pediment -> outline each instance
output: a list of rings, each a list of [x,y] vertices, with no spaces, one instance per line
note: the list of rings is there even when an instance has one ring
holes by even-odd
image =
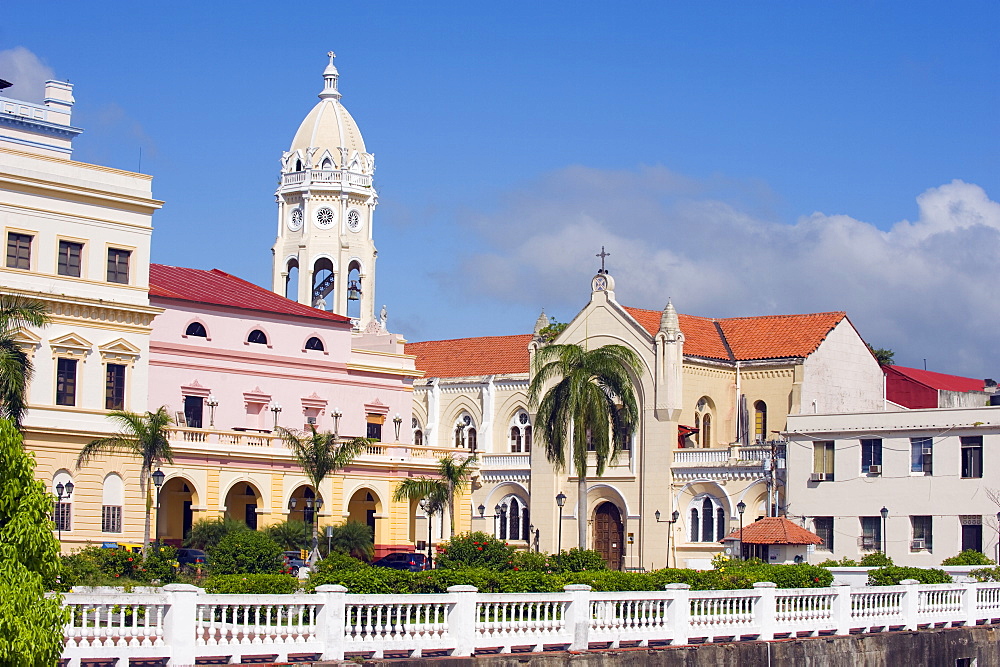
[[[141,349],[123,338],[119,338],[101,346],[99,349],[102,355],[106,359],[135,359],[140,355]]]
[[[49,344],[52,349],[61,352],[66,352],[87,353],[92,349],[93,344],[78,334],[72,332],[50,340]]]

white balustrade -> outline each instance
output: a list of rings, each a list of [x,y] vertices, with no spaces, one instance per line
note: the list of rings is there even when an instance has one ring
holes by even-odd
[[[530,453],[512,453],[508,454],[484,454],[482,457],[482,467],[485,469],[514,469],[519,470],[526,469],[530,469]]]
[[[730,456],[730,451],[727,447],[726,449],[680,449],[674,451],[674,463],[679,464],[706,463],[724,463],[728,461]]]
[[[664,591],[596,592],[583,585],[567,586],[564,593],[486,594],[467,586],[454,586],[444,595],[353,595],[336,586],[322,586],[314,594],[268,595],[210,595],[192,586],[177,584],[144,592],[126,593],[109,588],[63,594],[63,602],[69,611],[63,656],[69,667],[79,667],[81,661],[138,658],[166,658],[166,665],[188,665],[205,656],[229,656],[230,662],[253,661],[272,656],[283,662],[292,654],[339,661],[345,654],[382,658],[388,653],[418,656],[425,650],[464,656],[480,651],[509,652],[520,646],[537,652],[553,647],[584,651],[592,647],[620,646],[623,642],[687,644],[692,637],[706,642],[875,631],[1000,623],[1000,582],[920,585],[910,580],[898,586],[853,589],[845,585],[812,589],[778,589],[764,581],[750,590],[692,591],[684,584],[672,584]]]

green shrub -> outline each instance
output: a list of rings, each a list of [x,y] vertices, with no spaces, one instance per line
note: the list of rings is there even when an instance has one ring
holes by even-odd
[[[874,551],[867,554],[861,558],[860,563],[861,566],[872,567],[887,567],[895,565],[892,558],[880,551]]]
[[[577,572],[607,570],[607,563],[598,551],[573,548],[550,557],[553,565],[553,571],[564,572]]]
[[[144,581],[161,585],[172,583],[177,580],[178,568],[176,551],[174,547],[166,545],[152,545],[147,552],[147,557],[142,563],[140,568],[139,577]]]
[[[957,565],[955,566],[968,565],[995,565],[996,563],[977,550],[970,549],[963,551],[957,555],[943,560],[941,564],[948,566]]]
[[[662,590],[667,584],[678,583],[686,583],[694,590],[728,590],[747,589],[752,587],[753,580],[745,574],[737,571],[706,570],[702,571],[689,569],[666,568],[649,573],[652,581],[652,590]]]
[[[818,564],[819,567],[858,567],[859,563],[852,559],[845,557],[839,560],[828,559]]]
[[[354,521],[347,521],[338,525],[330,526],[332,536],[328,539],[333,550],[341,552],[362,560],[370,561],[374,554],[374,546],[372,530],[367,524]]]
[[[320,585],[333,584],[345,586],[350,593],[363,594],[402,594],[414,592],[412,584],[413,573],[386,568],[368,566],[359,570],[347,571],[335,571],[319,572],[311,574],[305,585],[306,590],[313,591]]]
[[[286,574],[230,574],[228,575],[217,575],[206,578],[203,583],[204,590],[209,593],[230,594],[288,594],[296,592],[300,587],[300,583],[294,576]]]
[[[515,571],[532,572],[552,572],[552,565],[549,555],[543,553],[531,551],[517,551],[513,556],[511,565],[511,569]]]
[[[221,518],[217,519],[204,519],[194,523],[187,537],[184,541],[184,546],[190,548],[201,549],[211,554],[216,546],[227,535],[234,532],[250,532],[246,524],[240,521],[228,518]]]
[[[902,580],[913,579],[923,584],[951,583],[952,579],[947,573],[940,569],[897,566],[889,566],[881,568],[870,570],[868,574],[868,586],[887,586],[898,585]]]
[[[969,576],[980,582],[993,582],[1000,581],[1000,567],[994,567],[990,568],[982,568],[970,571]]]
[[[311,533],[309,528],[304,522],[295,520],[290,520],[270,525],[263,531],[283,548],[283,550],[294,550],[309,549],[311,544]]]
[[[279,574],[285,569],[281,546],[262,532],[243,530],[231,532],[221,539],[212,552],[211,573],[216,575],[235,574]]]
[[[724,573],[743,575],[752,582],[772,581],[780,588],[800,588],[825,587],[832,584],[833,576],[827,568],[804,563],[786,564],[770,564],[757,559],[740,560],[731,559],[717,562],[717,570]]]
[[[326,557],[316,564],[315,571],[321,573],[335,571],[356,571],[372,567],[369,564],[351,556],[337,551],[333,551]]]
[[[455,569],[464,567],[479,568],[489,568],[500,571],[512,568],[515,550],[505,542],[483,532],[474,532],[456,536],[439,547],[439,552],[436,558],[436,566],[441,569]]]

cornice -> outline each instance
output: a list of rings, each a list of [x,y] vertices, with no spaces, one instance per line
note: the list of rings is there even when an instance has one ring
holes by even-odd
[[[49,313],[52,319],[75,323],[81,320],[88,320],[142,328],[149,328],[154,317],[164,310],[154,306],[132,304],[59,294],[44,293],[31,290],[21,290],[4,287],[0,289],[3,293],[21,296],[50,304]]]

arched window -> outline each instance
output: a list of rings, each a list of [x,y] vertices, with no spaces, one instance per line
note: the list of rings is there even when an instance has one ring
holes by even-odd
[[[268,341],[265,333],[259,329],[255,329],[248,334],[247,342],[250,343],[267,345]]]
[[[703,440],[703,447],[708,448],[712,446],[712,418],[710,414],[706,414],[703,418],[702,430]]]
[[[52,494],[56,496],[53,517],[54,522],[59,531],[72,531],[72,513],[73,501],[76,495],[75,489],[71,475],[65,470],[61,470],[54,475],[51,490]],[[62,499],[59,498],[58,490],[61,485],[63,490]]]
[[[333,166],[332,162],[329,158],[325,158],[322,163],[321,168],[321,169],[325,170],[329,170],[333,168]]]
[[[472,418],[468,413],[462,413],[456,424],[455,431],[455,442],[454,447],[459,448],[467,448],[473,451],[477,450],[477,437],[475,423]]]
[[[726,516],[725,511],[718,499],[709,495],[700,495],[693,500],[690,507],[690,542],[717,542],[726,536]]]
[[[530,452],[531,448],[532,440],[532,427],[529,425],[524,428],[524,452]]]
[[[423,434],[422,430],[418,429],[413,432],[413,442],[415,446],[423,446]]]
[[[477,451],[477,433],[475,428],[470,427],[467,432],[467,441],[469,450],[473,452]]]
[[[764,442],[767,438],[767,407],[765,401],[757,401],[754,403],[755,417],[754,428],[755,438],[757,442]]]
[[[714,403],[709,397],[703,396],[697,401],[695,412],[695,428],[699,429],[696,442],[699,447],[706,448],[711,448],[714,444],[712,437],[712,413],[714,409]]]
[[[530,452],[531,444],[531,427],[529,414],[522,409],[516,412],[509,423],[510,425],[510,451],[514,453],[525,452]]]
[[[496,518],[496,538],[507,540],[528,540],[530,536],[528,529],[530,522],[529,510],[525,501],[512,495],[504,498],[499,504],[500,511]]]
[[[517,453],[521,452],[522,446],[522,435],[520,429],[516,427],[511,427],[510,436],[511,440],[510,447],[510,452]]]
[[[102,493],[102,533],[122,533],[122,509],[124,502],[124,485],[121,477],[114,472],[105,476]]]
[[[186,329],[185,335],[190,336],[203,337],[207,338],[207,331],[205,327],[202,323],[196,321],[189,324]]]
[[[295,165],[295,171],[302,171],[302,163],[300,159],[297,159]]]
[[[325,351],[324,343],[317,337],[313,336],[306,341],[305,348],[307,350]]]

